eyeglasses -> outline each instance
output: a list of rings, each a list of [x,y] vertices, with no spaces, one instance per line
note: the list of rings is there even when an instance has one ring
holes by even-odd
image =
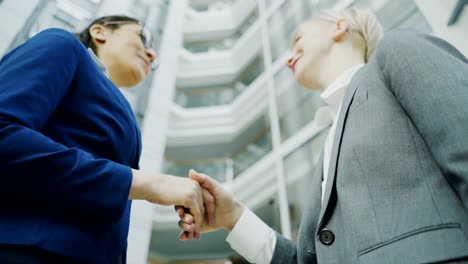
[[[140,22],[136,21],[109,21],[103,23],[104,26],[109,25],[113,25],[132,24],[137,24],[141,26],[142,28],[139,34],[140,37],[143,44],[146,49],[152,48],[153,41],[152,36],[150,31],[145,25]]]

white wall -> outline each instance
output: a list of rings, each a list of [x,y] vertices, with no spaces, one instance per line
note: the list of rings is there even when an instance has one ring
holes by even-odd
[[[432,27],[435,35],[445,39],[458,48],[466,56],[468,56],[468,5],[466,5],[457,22],[451,26],[447,26],[447,23],[458,1],[459,0],[446,0],[442,1],[438,0],[414,0],[419,8]]]
[[[103,16],[120,14],[118,15],[129,15],[132,7],[133,1],[125,0],[103,0],[99,12],[97,13],[96,18]]]
[[[0,57],[6,52],[10,45],[13,40],[17,34],[21,30],[28,18],[32,13],[36,7],[39,3],[39,0],[4,0],[0,5],[0,17],[2,23],[0,27]]]

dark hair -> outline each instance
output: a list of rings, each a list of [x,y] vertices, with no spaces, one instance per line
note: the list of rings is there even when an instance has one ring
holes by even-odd
[[[132,22],[138,23],[140,22],[136,19],[126,16],[119,15],[115,15],[113,16],[107,16],[101,17],[97,19],[92,22],[82,31],[78,33],[75,33],[75,35],[87,48],[91,48],[94,53],[97,54],[97,51],[91,35],[89,31],[92,26],[96,24],[100,25],[104,25],[109,28],[113,30],[119,28],[120,24],[110,24],[106,25],[106,23],[111,22],[129,21]]]

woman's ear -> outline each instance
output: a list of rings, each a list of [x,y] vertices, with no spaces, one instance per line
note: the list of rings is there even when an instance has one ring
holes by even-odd
[[[333,40],[336,42],[341,42],[345,38],[347,33],[349,30],[349,23],[346,19],[342,18],[340,18],[336,23],[335,28],[333,34]]]
[[[107,40],[108,36],[108,30],[105,26],[97,24],[95,24],[90,27],[89,31],[93,41],[94,42],[96,46],[100,44],[104,44]]]

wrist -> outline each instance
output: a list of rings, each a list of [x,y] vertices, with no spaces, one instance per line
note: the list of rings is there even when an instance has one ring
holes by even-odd
[[[149,195],[150,191],[149,190],[151,182],[149,175],[143,172],[138,170],[132,169],[132,181],[130,190],[129,195],[129,199],[132,200],[148,200]]]
[[[241,204],[239,202],[235,201],[235,204],[232,217],[231,216],[232,221],[229,223],[228,224],[226,228],[229,232],[232,231],[240,219],[244,211],[245,207]]]

